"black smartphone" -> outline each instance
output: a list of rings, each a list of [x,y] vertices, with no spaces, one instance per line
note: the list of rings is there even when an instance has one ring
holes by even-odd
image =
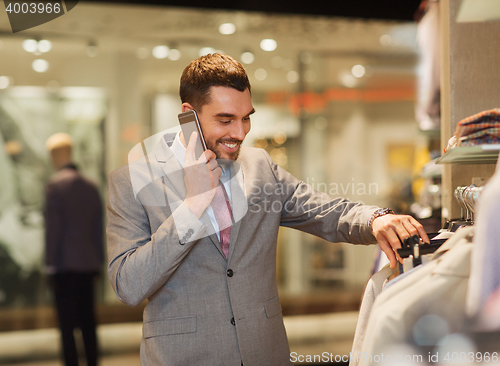
[[[186,144],[187,145],[192,134],[192,132],[197,132],[198,136],[196,143],[195,150],[195,156],[198,160],[205,150],[207,150],[207,146],[204,138],[197,114],[194,110],[189,110],[178,115],[178,117]]]

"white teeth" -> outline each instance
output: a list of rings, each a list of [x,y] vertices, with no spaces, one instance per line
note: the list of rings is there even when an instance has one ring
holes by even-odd
[[[231,143],[233,144],[229,143],[223,143],[230,148],[235,148],[235,147],[239,145],[236,143]]]

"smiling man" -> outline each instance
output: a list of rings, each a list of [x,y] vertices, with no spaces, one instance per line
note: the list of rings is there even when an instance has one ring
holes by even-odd
[[[291,364],[290,355],[276,283],[276,247],[279,226],[286,226],[316,235],[330,241],[369,244],[378,242],[395,267],[397,261],[394,250],[400,246],[399,240],[417,234],[428,240],[422,226],[410,216],[395,215],[389,210],[332,197],[316,191],[275,164],[263,149],[240,147],[251,126],[250,117],[254,110],[251,100],[251,88],[244,67],[228,55],[210,54],[193,61],[186,67],[181,78],[180,91],[183,112],[192,109],[197,112],[208,149],[197,161],[194,153],[197,136],[165,135],[153,153],[146,156],[147,166],[138,169],[130,164],[113,172],[109,177],[108,232],[109,276],[113,287],[121,301],[132,306],[148,300],[145,311],[141,355],[141,365],[221,365],[274,366]],[[133,182],[136,175],[156,178],[138,193]],[[153,197],[158,201],[169,202],[169,205],[155,204]]]
[[[207,145],[208,149],[215,153],[217,159],[221,159],[236,160],[239,154],[242,142],[250,130],[251,124],[249,116],[255,112],[251,102],[250,90],[247,88],[242,91],[225,86],[213,86],[210,90],[210,102],[198,110],[199,119],[203,121],[203,132]],[[192,109],[196,110],[194,106],[187,102],[182,103],[182,113]],[[186,145],[181,131],[181,140],[184,146]]]

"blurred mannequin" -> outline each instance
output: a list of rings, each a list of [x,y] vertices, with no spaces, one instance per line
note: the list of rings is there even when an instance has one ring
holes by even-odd
[[[94,282],[101,269],[103,261],[103,251],[102,206],[98,190],[95,184],[83,177],[72,162],[71,155],[73,143],[69,135],[59,132],[48,139],[46,145],[57,173],[51,178],[46,187],[45,225],[46,265],[53,287],[62,341],[65,366],[78,366],[78,355],[73,331],[77,328],[81,330],[84,343],[87,362],[89,366],[97,365],[97,347],[96,326],[94,310]]]
[[[72,147],[73,144],[72,139],[68,134],[63,133],[59,133],[50,137],[47,141],[46,146],[51,155],[53,165],[56,170],[62,169],[62,167],[71,163],[71,159]]]

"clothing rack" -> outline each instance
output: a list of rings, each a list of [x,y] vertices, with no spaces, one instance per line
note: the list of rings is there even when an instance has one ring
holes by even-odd
[[[461,218],[448,221],[443,229],[438,233],[427,234],[431,242],[426,243],[417,235],[406,238],[402,243],[402,248],[397,250],[400,256],[406,264],[404,267],[414,268],[422,263],[422,256],[434,253],[442,244],[448,240],[448,237],[443,238],[440,232],[455,232],[461,227],[470,226],[474,225],[474,216],[477,210],[478,199],[483,189],[483,186],[478,187],[473,184],[469,186],[460,186],[455,189],[454,194],[461,208]],[[411,258],[410,263],[404,258]]]
[[[412,257],[412,264],[414,268],[422,263],[422,256],[427,254],[431,254],[435,252],[442,244],[448,240],[447,238],[432,239],[440,234],[438,233],[432,233],[428,235],[430,239],[430,243],[423,242],[421,238],[417,235],[415,235],[405,239],[402,244],[402,248],[397,250],[401,258],[407,258]]]
[[[452,219],[446,222],[443,230],[454,232],[460,227],[465,226],[470,226],[474,224],[474,216],[477,210],[477,205],[480,194],[483,190],[483,186],[478,187],[473,184],[469,186],[460,186],[455,189],[454,195],[461,208],[461,217],[457,219]]]

